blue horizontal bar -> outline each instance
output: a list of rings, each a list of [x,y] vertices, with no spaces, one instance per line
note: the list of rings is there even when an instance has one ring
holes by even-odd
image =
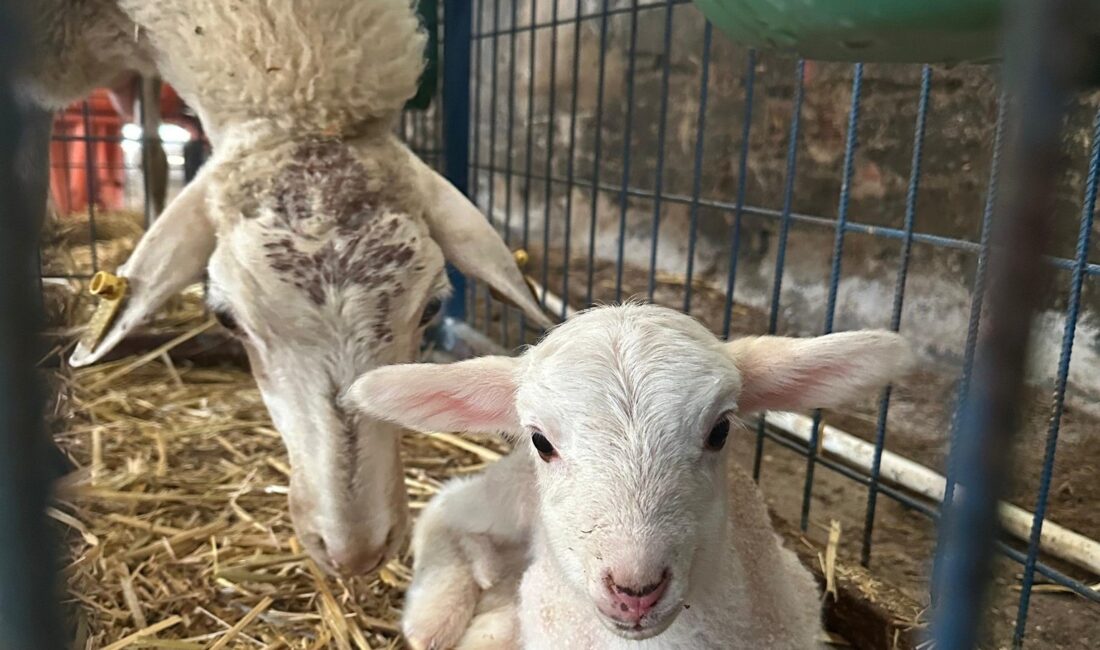
[[[923,244],[975,253],[980,252],[980,244],[967,240],[931,234],[912,233],[912,240]],[[903,240],[908,236],[903,229],[848,221],[844,231],[892,239]],[[790,217],[793,221],[834,229],[836,225],[836,219],[791,212]],[[782,211],[775,209],[746,205],[742,209],[745,214],[776,219],[782,219]],[[737,209],[736,203],[714,199],[701,198],[698,205],[734,213]],[[1073,270],[1077,263],[1067,258],[1044,255],[1043,259],[1062,270]],[[693,200],[689,195],[671,194],[661,192],[661,201],[690,205]],[[625,192],[628,196],[646,199],[656,199],[655,192],[628,187]],[[1100,263],[1090,263],[1084,266],[1085,276],[1100,276]],[[602,191],[618,194],[624,192],[621,186],[601,184],[598,188]],[[547,181],[546,176],[538,174],[528,175],[516,172],[517,176],[533,181]],[[579,187],[592,188],[591,182],[577,180],[572,184]],[[568,184],[568,180],[553,176],[549,181],[559,184]]]

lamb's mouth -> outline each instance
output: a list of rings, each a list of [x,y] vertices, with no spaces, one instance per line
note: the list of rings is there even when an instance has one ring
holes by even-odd
[[[616,620],[601,613],[597,615],[611,631],[619,636],[632,640],[644,640],[661,634],[675,621],[679,613],[685,608],[678,604],[672,607],[663,607],[660,612],[653,612],[647,615],[640,621],[636,623],[630,623]]]

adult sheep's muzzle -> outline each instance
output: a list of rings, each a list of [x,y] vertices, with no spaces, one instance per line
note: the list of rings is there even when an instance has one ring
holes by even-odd
[[[290,496],[290,511],[298,539],[314,561],[327,572],[344,577],[351,577],[369,574],[377,570],[398,551],[405,539],[408,526],[407,506],[404,500],[393,500],[385,511],[358,518],[346,512],[337,518],[326,516],[323,508],[317,507],[312,499],[302,497],[294,490],[293,481]]]

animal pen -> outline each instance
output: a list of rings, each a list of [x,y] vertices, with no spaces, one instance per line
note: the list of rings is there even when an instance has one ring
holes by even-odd
[[[825,62],[734,44],[687,0],[485,0],[441,5],[438,91],[403,114],[399,131],[417,153],[470,195],[518,255],[541,302],[561,318],[588,305],[638,298],[681,308],[724,337],[768,333],[803,335],[868,327],[897,329],[915,342],[921,371],[853,409],[804,415],[774,413],[750,422],[731,445],[760,484],[787,542],[816,571],[826,588],[826,622],[836,641],[861,648],[915,647],[973,648],[979,620],[988,625],[988,647],[1091,648],[1100,629],[1100,433],[1100,246],[1092,235],[1100,170],[1100,94],[1072,91],[1082,79],[1071,44],[1085,41],[1082,2],[1022,2],[1004,84],[1000,66]],[[112,360],[86,370],[64,368],[64,352],[94,306],[83,294],[94,272],[121,264],[144,229],[144,209],[101,213],[95,201],[102,147],[120,147],[125,137],[57,134],[56,142],[82,141],[87,200],[80,211],[49,216],[34,291],[28,289],[32,233],[28,189],[13,181],[19,116],[5,92],[0,106],[5,224],[0,330],[0,427],[6,450],[0,457],[0,642],[16,648],[77,647],[398,647],[401,597],[411,562],[402,555],[373,576],[344,581],[325,577],[294,542],[286,511],[286,456],[246,370],[242,351],[207,318],[198,286],[173,301]],[[519,313],[454,272],[455,295],[423,353],[443,358],[516,350],[541,334]],[[490,436],[463,439],[445,433],[404,439],[405,480],[416,511],[450,477],[476,471],[508,449]],[[40,412],[72,468],[55,486],[48,531],[35,515],[48,504],[38,419]],[[49,531],[60,532],[67,627],[54,618]],[[35,317],[44,306],[50,351],[37,355]],[[34,365],[49,374],[49,407],[35,389]]]

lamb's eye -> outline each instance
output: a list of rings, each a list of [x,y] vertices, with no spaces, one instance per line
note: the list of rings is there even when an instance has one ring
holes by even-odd
[[[222,309],[213,309],[213,315],[219,324],[224,328],[234,334],[239,333],[240,329],[239,325],[235,318],[228,310]]]
[[[426,305],[419,322],[419,326],[425,326],[439,313],[442,307],[443,303],[442,299],[438,298],[432,298]]]
[[[545,462],[550,462],[551,459],[557,456],[556,450],[547,438],[540,432],[535,431],[532,435],[532,442],[538,453],[540,458]]]
[[[710,451],[718,451],[722,449],[726,443],[730,428],[730,422],[727,416],[723,416],[714,426],[706,438],[705,448]]]

